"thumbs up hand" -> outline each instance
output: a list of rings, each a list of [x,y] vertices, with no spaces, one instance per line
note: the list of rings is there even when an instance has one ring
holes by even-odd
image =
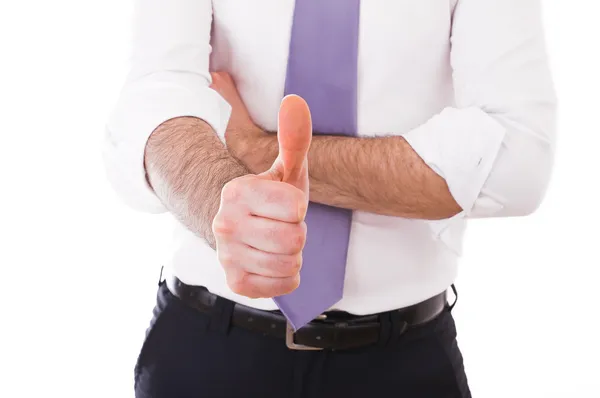
[[[306,238],[306,227],[304,219],[308,205],[308,167],[307,156],[312,134],[312,125],[309,108],[304,100],[297,96],[287,96],[281,103],[278,121],[279,154],[269,170],[258,175],[247,175],[230,181],[222,190],[220,208],[213,222],[213,231],[216,240],[218,257],[225,271],[230,288],[238,294],[253,298],[270,298],[290,293],[298,287],[300,282],[299,272],[302,264],[302,251]]]
[[[307,103],[300,97],[295,95],[291,95],[284,98],[281,104],[278,117],[278,132],[279,154],[270,169],[261,175],[282,181],[292,185],[301,190],[308,198],[308,185],[309,181],[308,170],[308,162],[307,157],[312,135],[312,124],[310,112]]]

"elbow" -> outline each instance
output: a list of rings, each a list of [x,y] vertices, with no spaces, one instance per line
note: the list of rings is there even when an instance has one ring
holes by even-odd
[[[508,209],[514,214],[511,215],[518,217],[523,217],[533,215],[541,206],[546,196],[547,188],[550,181],[550,169],[533,173],[528,173],[524,177],[525,182],[520,193],[520,197],[511,204],[512,209]],[[529,187],[524,185],[529,182]]]
[[[500,154],[498,161],[497,176],[489,176],[491,182],[496,177],[500,187],[497,192],[501,199],[502,207],[502,215],[509,217],[523,217],[532,215],[540,208],[544,201],[551,179],[554,162],[554,142],[545,135],[513,135],[509,134],[501,150],[505,152]]]
[[[520,217],[529,216],[537,212],[544,202],[552,177],[555,160],[555,151],[557,136],[557,100],[552,92],[534,101],[525,101],[518,107],[513,107],[489,114],[505,128],[505,135],[491,172],[486,183],[486,191],[491,193],[491,198],[500,205],[500,209],[496,215],[502,217]]]

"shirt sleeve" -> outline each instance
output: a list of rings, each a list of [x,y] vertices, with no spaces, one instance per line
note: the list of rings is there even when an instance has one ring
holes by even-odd
[[[209,87],[211,80],[209,71],[210,37],[212,18],[212,0],[136,0],[134,8],[134,20],[131,69],[107,124],[103,155],[109,181],[121,199],[135,209],[152,213],[161,213],[167,211],[147,182],[144,164],[144,152],[148,138],[161,123],[173,118],[187,116],[201,118],[222,137],[230,115],[230,107],[224,99]]]
[[[455,106],[446,108],[427,122],[404,135],[405,139],[426,163],[447,182],[450,192],[463,210],[459,215],[446,220],[429,222],[434,232],[440,237],[455,221],[466,218],[524,216],[535,211],[543,199],[550,177],[554,156],[556,100],[548,60],[543,29],[540,0],[458,0],[454,11],[451,39],[451,61],[455,94]]]

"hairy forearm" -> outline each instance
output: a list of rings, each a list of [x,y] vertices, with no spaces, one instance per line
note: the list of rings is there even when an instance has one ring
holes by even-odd
[[[314,136],[309,154],[310,194],[311,201],[339,207],[385,215],[424,219],[444,219],[456,214],[462,210],[453,198],[444,179],[428,167],[403,138],[398,136],[388,137],[364,138],[329,136]],[[277,155],[277,141],[275,136],[268,135],[252,143],[253,150],[247,152],[242,160],[252,172],[262,172],[268,168]]]
[[[182,222],[187,228],[200,237],[206,240],[211,247],[215,247],[212,229],[212,222],[219,208],[221,190],[228,181],[248,173],[247,168],[229,154],[210,126],[200,119],[189,117],[183,117],[167,121],[157,128],[148,140],[145,153],[145,164],[148,181],[160,199],[170,212]]]

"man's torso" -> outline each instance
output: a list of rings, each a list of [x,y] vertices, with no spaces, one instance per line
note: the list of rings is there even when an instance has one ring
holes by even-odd
[[[358,81],[358,136],[395,135],[406,133],[422,124],[453,102],[452,70],[450,64],[450,39],[454,1],[420,0],[371,0],[362,2],[359,40]],[[372,313],[407,306],[428,298],[446,289],[454,281],[465,222],[454,223],[441,239],[432,232],[430,221],[405,219],[354,211],[347,264],[344,297],[334,308],[357,314]],[[254,121],[266,130],[276,131],[277,113],[283,95],[294,4],[294,0],[258,0],[250,2],[231,0],[213,0],[213,16],[211,69],[226,71],[232,75]],[[265,309],[277,309],[272,300],[254,300],[236,295],[228,287],[222,269],[213,250],[196,236],[177,225],[176,246],[169,269],[186,283],[207,286],[212,292],[244,304]]]

